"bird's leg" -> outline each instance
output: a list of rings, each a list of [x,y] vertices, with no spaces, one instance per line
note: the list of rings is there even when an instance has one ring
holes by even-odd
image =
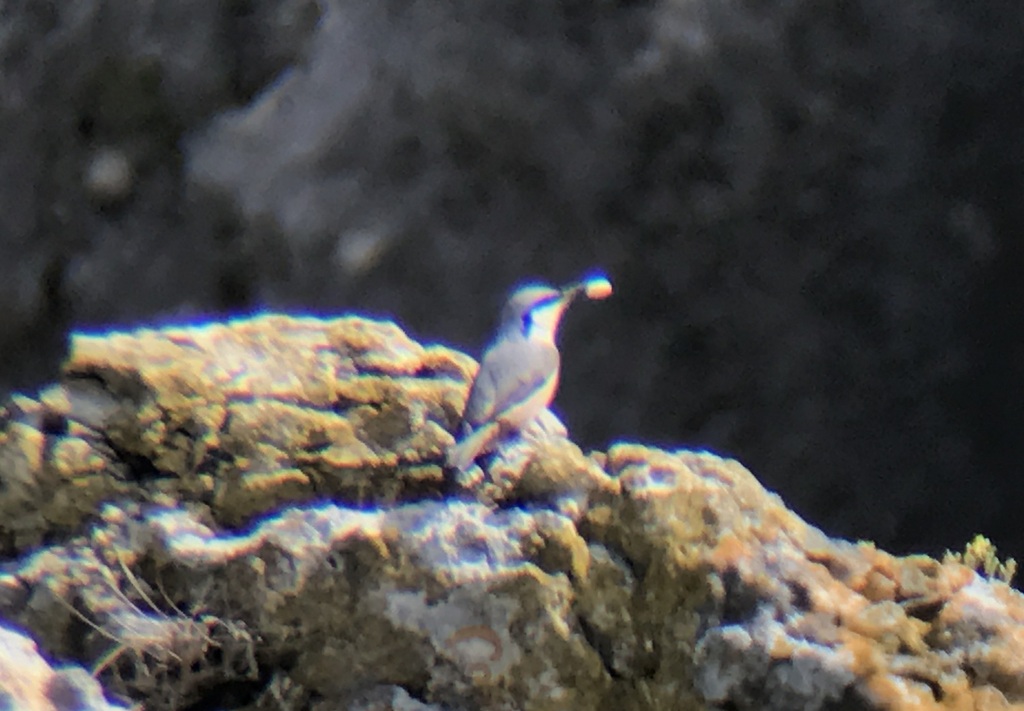
[[[521,433],[522,437],[529,441],[534,442],[540,439],[549,439],[553,437],[567,437],[568,433],[564,424],[550,409],[544,408],[540,414],[524,427],[522,428]]]

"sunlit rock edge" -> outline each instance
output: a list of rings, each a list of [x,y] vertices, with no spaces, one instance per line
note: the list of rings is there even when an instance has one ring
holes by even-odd
[[[160,710],[205,702],[224,708],[653,709],[1024,708],[1024,608],[1019,593],[957,561],[893,557],[869,544],[835,540],[803,522],[738,463],[706,453],[618,444],[605,453],[584,453],[557,432],[507,444],[469,479],[453,482],[440,467],[475,367],[472,359],[443,347],[417,344],[393,324],[352,317],[325,319],[268,314],[224,323],[76,336],[59,381],[36,395],[12,398],[0,425],[0,616],[26,633],[53,664],[79,664],[96,674],[112,701]],[[45,697],[19,697],[16,708],[53,708]],[[0,672],[8,696],[19,688]],[[105,708],[97,697],[81,708]]]

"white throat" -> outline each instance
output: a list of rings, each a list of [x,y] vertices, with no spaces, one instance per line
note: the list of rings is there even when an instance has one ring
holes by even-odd
[[[553,344],[559,323],[566,306],[565,300],[554,300],[546,304],[535,307],[530,312],[530,321],[528,330],[524,335],[530,340],[537,340]]]

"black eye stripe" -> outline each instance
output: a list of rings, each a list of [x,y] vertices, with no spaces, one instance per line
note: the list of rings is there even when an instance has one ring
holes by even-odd
[[[521,326],[524,334],[528,334],[534,322],[533,313],[536,309],[546,307],[561,300],[563,294],[557,293],[539,299],[523,312],[521,318]]]
[[[561,299],[561,294],[557,293],[539,300],[531,307],[531,311],[535,309],[553,304]]]

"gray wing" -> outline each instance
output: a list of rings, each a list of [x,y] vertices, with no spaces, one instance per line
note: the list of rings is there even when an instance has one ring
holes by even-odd
[[[557,376],[559,367],[559,352],[553,345],[519,339],[503,341],[485,353],[478,373],[471,388],[463,418],[463,422],[474,428],[493,420],[502,413],[523,402],[547,385],[550,379]]]

